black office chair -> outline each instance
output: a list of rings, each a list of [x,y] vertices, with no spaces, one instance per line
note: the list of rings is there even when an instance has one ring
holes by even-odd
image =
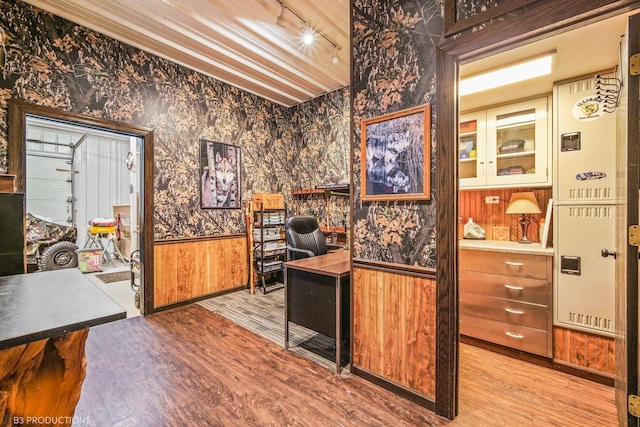
[[[289,253],[289,259],[292,260],[326,254],[329,249],[344,248],[339,245],[327,244],[325,237],[319,226],[317,219],[312,216],[293,216],[288,218],[285,223],[285,232]]]

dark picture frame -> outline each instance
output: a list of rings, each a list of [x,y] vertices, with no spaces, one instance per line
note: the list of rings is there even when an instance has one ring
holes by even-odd
[[[361,126],[361,201],[396,200],[429,200],[431,196],[430,179],[431,145],[430,141],[431,115],[430,103],[362,121]]]
[[[202,209],[232,209],[241,208],[241,152],[240,147],[228,144],[202,139],[200,145],[200,205]]]

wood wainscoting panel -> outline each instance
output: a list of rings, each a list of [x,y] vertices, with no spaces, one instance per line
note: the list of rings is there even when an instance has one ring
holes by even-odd
[[[615,375],[615,342],[613,338],[588,333],[565,328],[554,327],[553,338],[554,345],[553,355],[554,361],[560,361],[598,371],[603,373]]]
[[[370,373],[431,399],[435,398],[436,327],[435,316],[435,283],[433,279],[400,274],[392,272],[355,267],[353,273],[353,313],[353,365]]]
[[[154,307],[159,307],[184,301],[239,287],[247,284],[248,280],[247,245],[245,237],[184,240],[180,241],[156,243],[154,247],[154,281],[155,285],[154,300]]]

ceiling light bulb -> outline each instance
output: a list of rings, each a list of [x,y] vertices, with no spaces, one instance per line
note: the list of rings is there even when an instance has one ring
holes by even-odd
[[[312,43],[314,39],[314,36],[311,30],[307,29],[309,30],[306,30],[303,36],[303,41],[305,45],[308,45]]]
[[[332,58],[332,63],[334,64],[338,64],[339,62],[339,58],[337,52],[337,47],[334,52],[334,54]]]

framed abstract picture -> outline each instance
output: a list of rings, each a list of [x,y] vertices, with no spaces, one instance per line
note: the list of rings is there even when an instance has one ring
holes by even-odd
[[[240,147],[219,142],[201,140],[200,157],[200,166],[201,188],[200,192],[201,208],[205,209],[212,208],[241,208],[241,200]]]
[[[431,157],[430,146],[430,104],[420,106],[361,121],[361,199],[365,201],[388,200],[430,200],[430,161]]]

